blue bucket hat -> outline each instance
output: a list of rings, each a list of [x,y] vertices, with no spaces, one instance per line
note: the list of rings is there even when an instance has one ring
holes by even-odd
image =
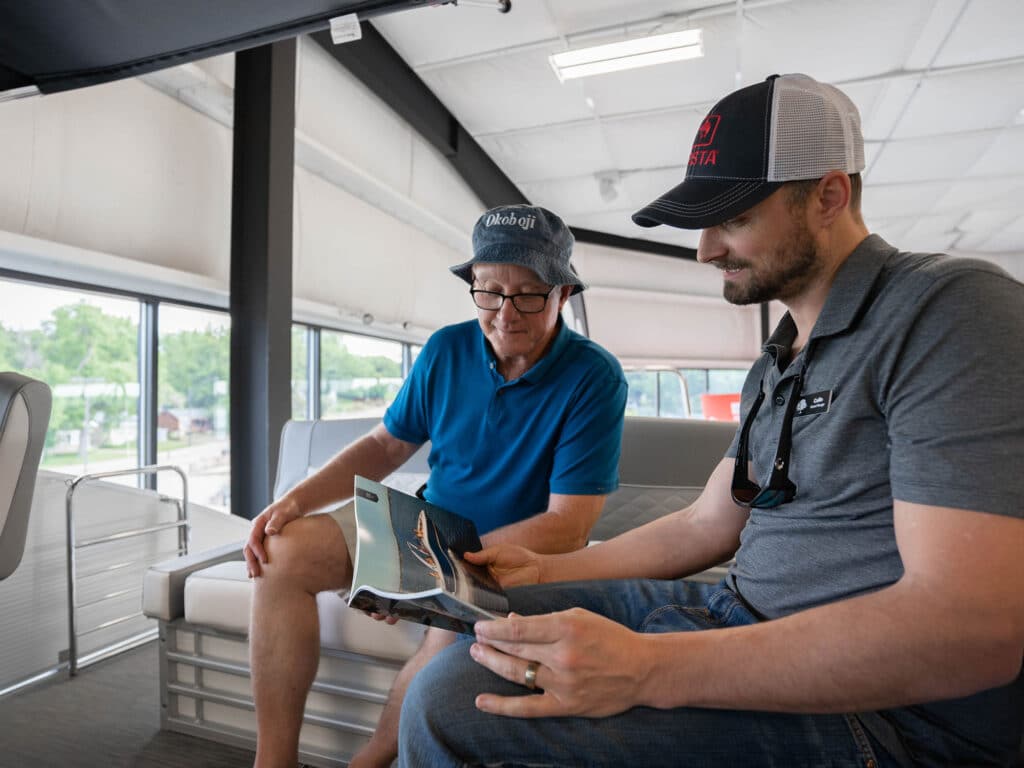
[[[570,261],[574,240],[572,233],[559,217],[545,208],[526,205],[509,205],[489,209],[477,221],[472,234],[473,259],[449,268],[453,273],[472,285],[472,265],[479,263],[498,263],[519,265],[534,271],[543,282],[552,285],[573,285],[573,295],[587,288],[580,279]]]

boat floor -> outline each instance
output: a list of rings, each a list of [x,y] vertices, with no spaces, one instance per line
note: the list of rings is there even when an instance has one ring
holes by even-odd
[[[156,640],[83,669],[73,678],[62,675],[0,699],[0,768],[250,768],[254,755],[251,751],[181,734],[161,731],[157,648]]]

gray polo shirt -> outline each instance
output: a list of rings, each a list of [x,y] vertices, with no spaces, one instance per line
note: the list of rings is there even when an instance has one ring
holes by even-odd
[[[793,378],[806,363],[802,406],[794,418],[790,478],[798,486],[795,500],[774,509],[752,509],[729,579],[752,608],[771,618],[883,588],[899,579],[903,571],[892,524],[893,499],[1020,517],[1024,514],[1024,286],[989,262],[899,252],[873,234],[860,244],[841,267],[804,350],[780,370],[797,332],[788,314],[780,322],[743,386],[741,419],[748,414],[762,380],[766,395],[749,434],[750,474],[762,486],[768,483]],[[737,439],[727,454],[736,456]]]

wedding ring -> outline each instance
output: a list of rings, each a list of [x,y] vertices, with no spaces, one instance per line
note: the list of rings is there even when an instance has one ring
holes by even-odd
[[[536,690],[536,682],[537,672],[540,665],[539,661],[530,661],[527,666],[524,675],[524,685],[530,690]]]

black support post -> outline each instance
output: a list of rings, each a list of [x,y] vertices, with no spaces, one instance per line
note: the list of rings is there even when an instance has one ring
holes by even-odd
[[[280,432],[290,413],[292,285],[292,246],[296,65],[296,41],[292,39],[236,53],[230,283],[231,341],[230,359],[231,427],[231,513],[251,519],[269,503],[275,473]]]

